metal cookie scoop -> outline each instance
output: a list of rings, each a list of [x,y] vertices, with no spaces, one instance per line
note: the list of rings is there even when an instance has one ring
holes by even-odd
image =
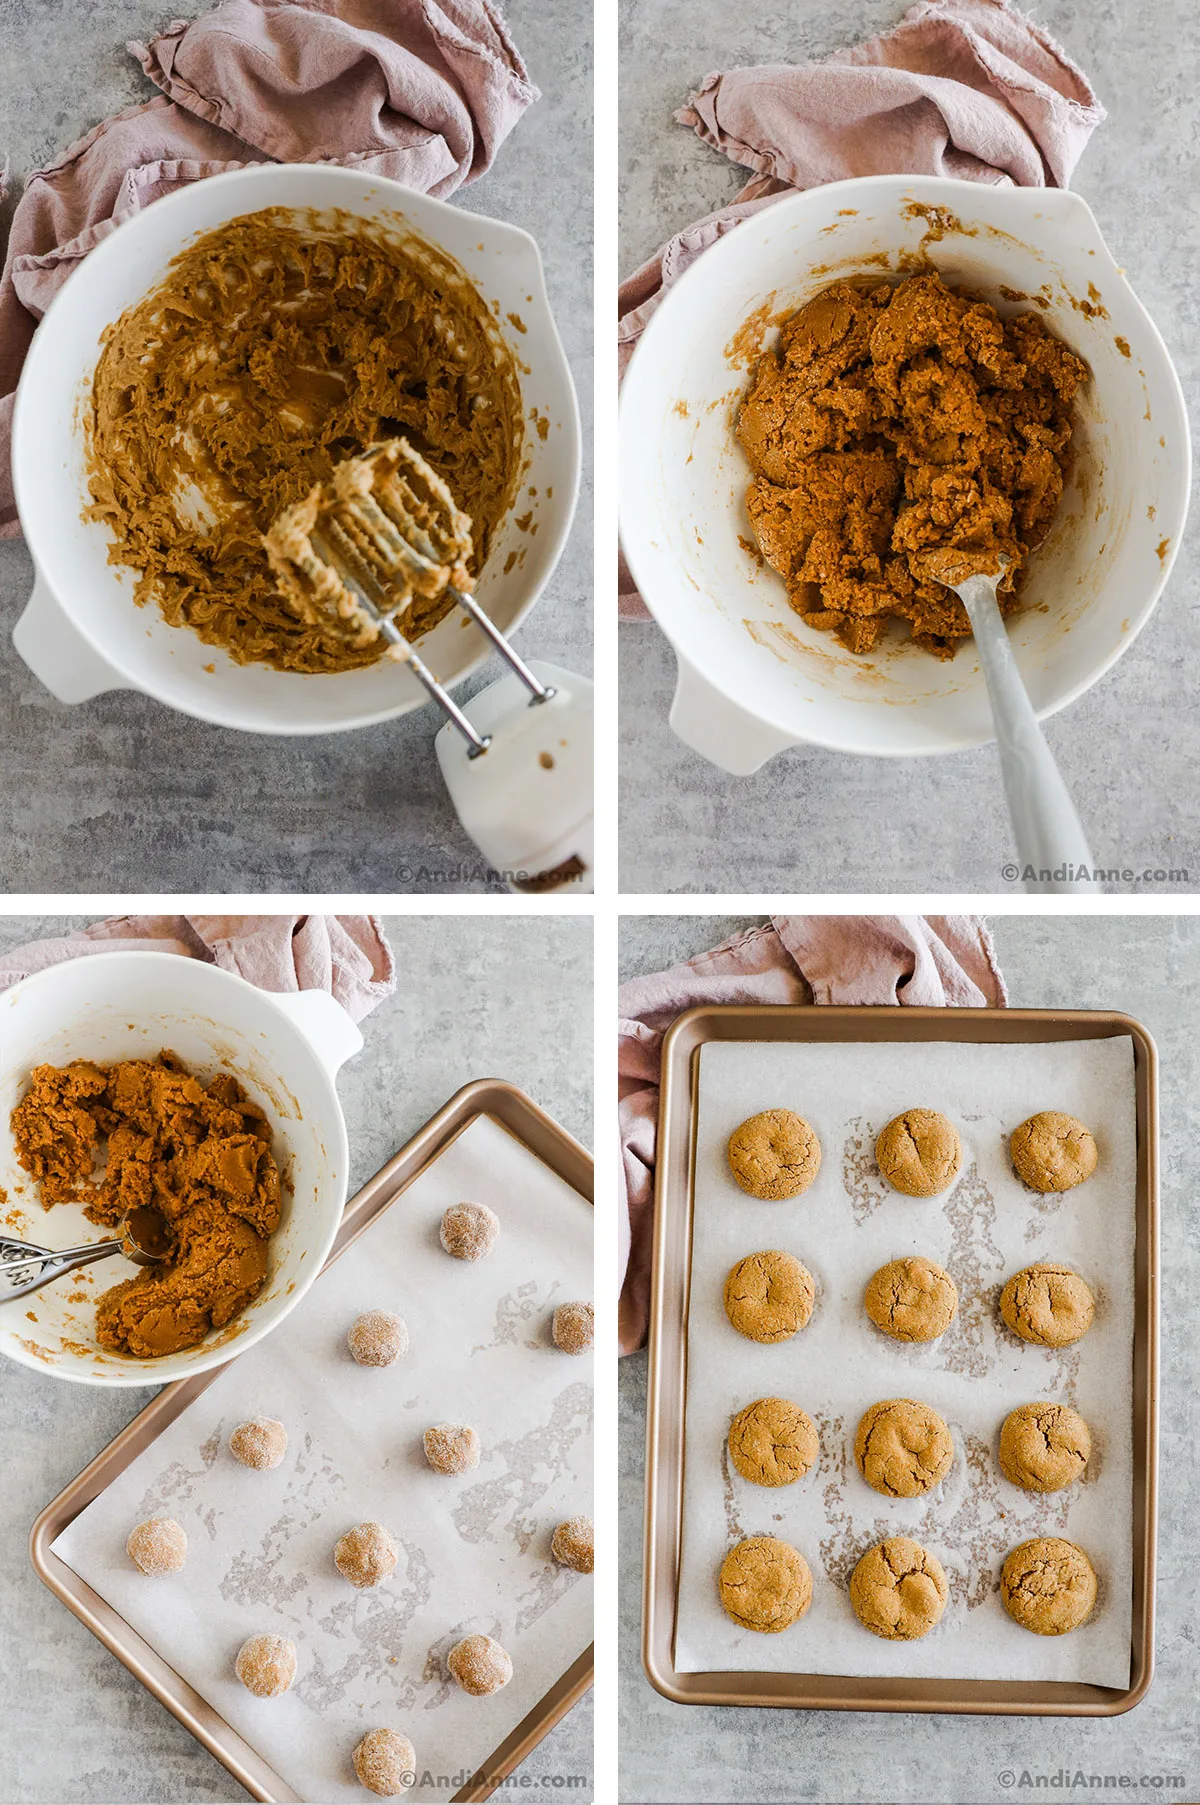
[[[34,1293],[64,1275],[119,1253],[143,1267],[158,1264],[169,1256],[174,1242],[160,1213],[149,1206],[139,1205],[129,1212],[117,1237],[56,1251],[0,1235],[0,1301],[9,1302]]]

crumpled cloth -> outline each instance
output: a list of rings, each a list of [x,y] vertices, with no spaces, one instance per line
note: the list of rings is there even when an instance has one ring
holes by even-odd
[[[807,1004],[1004,1007],[1008,997],[985,921],[975,916],[891,916],[869,917],[775,916],[768,925],[744,932],[671,969],[631,980],[621,987],[618,999],[618,1094],[624,1199],[619,1215],[619,1348],[631,1353],[645,1344],[648,1322],[653,1235],[654,1167],[662,1039],[676,1018],[693,1006],[719,1004]]]
[[[1093,130],[1106,116],[1086,76],[1041,27],[1002,0],[919,0],[892,31],[817,61],[796,65],[769,65],[710,75],[675,117],[728,159],[756,173],[733,202],[676,234],[619,289],[618,363],[621,374],[666,290],[721,236],[787,194],[851,177],[895,173],[925,174],[997,184],[1066,187]],[[619,578],[620,612],[625,619],[650,619],[622,560]]]
[[[10,471],[13,395],[35,327],[58,289],[81,259],[125,218],[181,186],[226,171],[262,162],[327,162],[361,167],[441,198],[485,172],[522,113],[539,96],[493,0],[226,0],[213,12],[191,23],[176,21],[150,42],[126,46],[164,95],[107,119],[45,169],[33,172],[15,211],[0,288],[0,538],[19,534]]]
[[[320,989],[327,991],[358,1022],[395,989],[396,973],[392,952],[377,918],[370,916],[278,915],[274,916],[132,916],[107,919],[59,938],[39,941],[0,953],[0,991],[41,970],[71,959],[117,951],[167,952],[200,959],[235,974],[265,991],[286,992]]]

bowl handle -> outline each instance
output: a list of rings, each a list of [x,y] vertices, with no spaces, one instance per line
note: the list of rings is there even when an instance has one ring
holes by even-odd
[[[105,659],[79,634],[59,604],[39,571],[35,571],[35,582],[30,598],[12,633],[13,645],[27,666],[55,698],[68,705],[79,704],[107,691],[131,687]]]
[[[671,728],[684,743],[722,769],[740,777],[757,771],[770,757],[800,742],[797,735],[770,726],[723,695],[677,650],[677,685],[669,718]]]
[[[364,1043],[362,1034],[347,1011],[324,990],[305,990],[293,993],[271,993],[271,999],[292,1022],[306,1040],[332,1080],[347,1060],[360,1052]]]

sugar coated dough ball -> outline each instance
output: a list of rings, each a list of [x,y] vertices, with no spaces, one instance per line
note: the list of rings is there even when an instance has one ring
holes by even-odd
[[[560,1306],[554,1311],[552,1323],[552,1337],[558,1348],[570,1354],[582,1354],[592,1347],[594,1338],[594,1306],[587,1302],[569,1302]]]
[[[469,1202],[462,1202],[447,1209],[442,1218],[440,1232],[441,1243],[446,1252],[456,1258],[467,1261],[475,1261],[487,1254],[494,1242],[500,1226],[499,1220],[493,1211],[485,1205]]]
[[[370,1367],[386,1367],[406,1354],[410,1342],[405,1322],[398,1315],[384,1310],[370,1310],[357,1317],[347,1334],[347,1343],[350,1353],[358,1364]]]
[[[476,1430],[466,1425],[443,1423],[426,1428],[423,1438],[424,1451],[429,1465],[437,1471],[446,1474],[458,1474],[477,1467],[480,1459],[480,1444]]]
[[[391,1729],[381,1728],[370,1732],[362,1738],[354,1750],[353,1763],[356,1775],[363,1786],[379,1796],[397,1796],[407,1791],[414,1782],[416,1757],[412,1743],[406,1737]]]
[[[383,1526],[375,1522],[367,1522],[358,1525],[339,1540],[334,1551],[334,1562],[339,1572],[357,1588],[364,1589],[380,1583],[391,1575],[397,1565],[398,1551],[392,1536]]]
[[[578,1514],[567,1519],[556,1527],[552,1540],[552,1556],[559,1564],[581,1573],[592,1573],[594,1568],[594,1528],[592,1519]]]
[[[229,1442],[229,1449],[232,1456],[247,1467],[260,1470],[269,1470],[279,1467],[286,1453],[288,1438],[284,1425],[275,1419],[260,1417],[243,1422],[232,1432]]]
[[[447,1661],[449,1671],[464,1691],[475,1696],[486,1696],[499,1690],[512,1679],[513,1665],[507,1651],[491,1637],[479,1633],[464,1638],[451,1649]]]
[[[130,1534],[126,1545],[129,1556],[145,1575],[156,1576],[179,1571],[184,1566],[187,1553],[187,1536],[182,1527],[172,1518],[157,1515],[148,1519],[136,1526]]]
[[[239,1681],[257,1697],[274,1697],[285,1693],[293,1683],[297,1667],[297,1651],[293,1641],[273,1634],[259,1634],[249,1638],[242,1644],[235,1662],[235,1671]]]

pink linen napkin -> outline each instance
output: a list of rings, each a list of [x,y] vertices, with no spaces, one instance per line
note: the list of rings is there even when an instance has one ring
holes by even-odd
[[[176,22],[148,43],[126,46],[164,95],[105,120],[53,163],[31,175],[15,211],[0,288],[0,538],[19,534],[10,473],[12,395],[37,323],[74,266],[125,218],[181,186],[224,171],[262,162],[326,162],[363,167],[440,198],[484,173],[524,110],[539,96],[493,0],[228,0],[193,23]]]
[[[395,963],[387,940],[375,916],[298,915],[256,916],[178,916],[113,917],[56,939],[42,940],[0,954],[0,991],[37,972],[71,959],[113,951],[158,951],[199,958],[268,991],[287,992],[323,988],[358,1022],[396,988]]]
[[[721,154],[756,173],[731,204],[680,231],[619,288],[618,368],[622,373],[666,290],[720,237],[788,193],[851,177],[887,173],[929,174],[996,184],[1065,187],[1092,132],[1106,115],[1085,75],[1037,24],[1001,0],[920,0],[891,32],[814,62],[739,69],[709,76],[676,117]],[[619,577],[620,613],[626,619],[650,618],[622,561]]]
[[[905,917],[777,916],[766,926],[750,930],[665,971],[637,978],[622,986],[618,998],[618,1087],[624,1205],[619,1224],[620,1266],[619,1347],[624,1354],[643,1346],[647,1334],[652,1253],[654,1162],[662,1039],[676,1017],[696,1005],[743,1003],[1004,1007],[1008,998],[985,921],[975,916]]]

